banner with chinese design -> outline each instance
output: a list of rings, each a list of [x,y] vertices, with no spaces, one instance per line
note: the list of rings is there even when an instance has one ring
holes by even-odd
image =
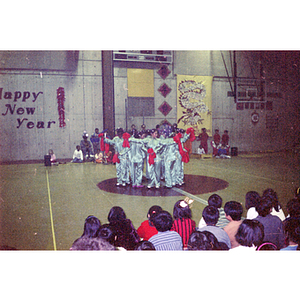
[[[195,135],[197,135],[201,132],[201,128],[206,128],[208,135],[212,137],[212,113],[211,109],[212,97],[212,84],[213,76],[203,76],[181,75],[177,75],[177,124],[178,128],[186,129],[190,127],[193,127],[195,131]]]

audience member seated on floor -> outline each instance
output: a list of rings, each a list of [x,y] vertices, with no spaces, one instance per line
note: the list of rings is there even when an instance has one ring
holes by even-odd
[[[145,241],[141,241],[136,245],[135,250],[139,251],[150,250],[155,250],[155,248],[153,244],[147,240],[143,240]]]
[[[103,155],[100,151],[100,149],[95,150],[97,151],[95,154],[95,161],[93,162],[98,163],[103,163]]]
[[[180,200],[175,203],[173,210],[173,215],[174,221],[172,226],[171,231],[175,231],[181,236],[183,244],[183,249],[186,249],[187,247],[188,242],[190,234],[195,231],[196,227],[196,224],[194,220],[192,220],[192,213],[190,208],[190,204],[193,200],[189,199],[191,198],[186,197],[184,200]]]
[[[87,241],[87,239],[91,239],[96,238],[98,237],[98,233],[101,226],[101,222],[100,221],[97,217],[90,215],[85,220],[84,225],[84,229],[82,234],[80,238],[76,239],[76,240],[73,244],[78,245],[75,247],[81,247],[81,245],[86,245],[87,248],[90,247],[92,247],[92,245],[88,246],[92,241]],[[70,249],[73,250],[98,250],[100,249]]]
[[[76,241],[75,240],[70,250],[106,250],[104,251],[112,250],[116,250],[115,247],[110,244],[105,240],[100,238],[90,238],[86,236],[78,238]]]
[[[147,216],[148,219],[142,222],[140,226],[138,227],[137,232],[140,238],[144,240],[148,240],[154,235],[158,233],[157,229],[154,226],[152,222],[153,217],[158,213],[162,211],[162,209],[160,206],[156,205],[153,206],[152,205],[148,211]]]
[[[246,193],[245,198],[245,207],[247,210],[247,214],[246,219],[253,219],[257,217],[258,215],[256,208],[257,205],[260,199],[260,196],[258,192],[254,191],[250,191]]]
[[[107,241],[111,244],[113,245],[117,237],[111,229],[109,224],[103,224],[100,228],[98,232],[98,237],[103,239]]]
[[[227,145],[222,144],[220,148],[219,148],[216,156],[214,157],[218,159],[218,158],[225,159],[230,159],[231,157],[232,156],[228,155],[228,151],[229,151],[227,147],[225,146]]]
[[[98,232],[101,226],[101,222],[100,221],[97,217],[90,215],[92,216],[88,216],[85,220],[83,233],[81,237],[87,237],[91,238],[98,237]]]
[[[224,227],[224,231],[228,234],[231,244],[231,248],[235,248],[239,245],[235,238],[235,236],[239,227],[242,222],[241,218],[243,213],[243,207],[239,202],[235,201],[230,201],[225,203],[224,208],[226,218],[229,220],[229,224],[228,224]]]
[[[284,222],[284,230],[286,237],[286,243],[288,246],[281,249],[279,250],[282,251],[287,251],[300,250],[300,246],[299,248],[300,242],[300,219],[298,218],[290,218]]]
[[[56,156],[53,150],[51,149],[49,149],[48,154],[49,156],[50,154],[50,159],[51,165],[56,165],[56,166],[60,163],[56,160]]]
[[[217,239],[211,232],[207,231],[195,231],[190,235],[187,246],[187,250],[193,250],[191,251],[200,250],[222,250],[219,248],[221,248]]]
[[[270,242],[274,244],[275,244],[278,249],[278,250],[284,247],[284,239],[283,224],[279,217],[271,214],[272,208],[273,208],[273,204],[272,200],[270,196],[263,196],[259,202],[257,206],[257,209],[259,216],[254,219],[258,221],[263,225],[264,229],[264,240],[262,241]]]
[[[115,247],[122,247],[127,250],[134,250],[135,247],[140,240],[136,230],[133,225],[130,219],[127,219],[124,211],[120,206],[115,206],[111,208],[111,209],[108,215],[109,227],[112,231],[115,236],[115,241],[112,242]]]
[[[173,221],[172,217],[170,213],[166,211],[162,211],[155,215],[152,221],[154,225],[158,232],[156,235],[152,236],[149,240],[154,246],[156,250],[169,251],[183,250],[182,238],[181,237],[178,233],[174,231],[169,231],[172,227],[173,223]]]
[[[300,218],[300,199],[294,198],[290,200],[289,200],[286,206],[286,207],[288,214],[287,218],[284,220],[284,224],[288,219],[293,218]]]
[[[223,200],[222,199],[219,195],[215,194],[212,194],[208,199],[208,206],[213,206],[217,208],[219,212],[219,219],[216,226],[222,228],[223,228],[230,222],[226,219],[224,209],[222,208],[222,204]],[[199,223],[198,228],[202,228],[202,227],[206,226],[206,224],[203,218],[204,217],[202,217]]]
[[[83,154],[81,148],[80,150],[80,145],[77,145],[75,150],[73,154],[73,158],[71,162],[74,163],[82,163],[83,161]]]
[[[239,227],[235,237],[237,241],[240,245],[236,247],[229,250],[231,251],[256,251],[257,247],[262,244],[264,237],[264,230],[263,226],[259,221],[255,220],[253,220],[245,219],[245,221],[244,219]]]
[[[273,189],[269,188],[265,190],[264,189],[263,196],[269,196],[272,201],[272,208],[271,215],[277,216],[283,221],[285,220],[285,216],[281,205],[278,200],[277,194]]]
[[[85,132],[84,131],[82,138],[83,136],[83,140],[81,140],[80,145],[81,149],[83,153],[83,161],[93,161],[94,159],[94,155],[91,142],[88,139],[88,134]]]
[[[217,223],[219,218],[219,212],[217,208],[213,206],[206,206],[203,211],[202,214],[204,220],[207,225],[201,228],[196,229],[199,231],[208,231],[214,234],[218,241],[221,242],[225,243],[228,247],[230,250],[231,246],[231,245],[229,237],[227,233],[221,228],[216,226]]]

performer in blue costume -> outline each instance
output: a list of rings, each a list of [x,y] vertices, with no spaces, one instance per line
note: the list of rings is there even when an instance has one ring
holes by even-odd
[[[135,188],[143,188],[142,182],[144,159],[147,155],[147,149],[144,144],[141,138],[141,137],[143,133],[139,133],[135,132],[133,136],[128,139],[128,140],[130,144],[130,151],[128,152],[130,164],[130,175],[132,183],[132,187]]]
[[[174,169],[176,158],[176,152],[178,148],[178,146],[171,136],[170,138],[169,136],[170,132],[168,131],[164,131],[165,138],[161,143],[164,147],[164,161],[165,181],[165,185],[167,188],[171,188],[176,185],[175,173],[175,169]]]
[[[183,160],[183,157],[188,158],[188,154],[186,150],[184,148],[182,143],[186,142],[190,135],[186,133],[183,129],[178,129],[178,132],[173,139],[176,141],[177,145],[175,152],[174,174],[173,178],[175,178],[175,184],[181,187],[184,183],[184,162],[188,162],[187,160]]]
[[[150,181],[147,187],[150,188],[154,187],[159,188],[160,186],[161,164],[161,154],[163,147],[163,146],[157,138],[158,133],[157,129],[152,129],[150,133],[152,135],[142,140],[147,149],[147,158],[148,172],[150,177]]]
[[[121,186],[126,186],[126,184],[130,184],[129,175],[129,158],[128,153],[130,149],[130,147],[125,147],[123,146],[124,142],[124,137],[123,139],[124,132],[122,128],[118,128],[117,131],[117,136],[115,136],[112,140],[108,139],[105,136],[104,142],[114,146],[115,150],[115,155],[117,155],[120,162],[116,162],[116,169],[117,181],[116,185],[118,186],[123,185]]]

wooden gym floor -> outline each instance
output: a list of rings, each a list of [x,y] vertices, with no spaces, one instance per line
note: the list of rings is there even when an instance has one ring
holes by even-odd
[[[136,193],[136,191],[130,192],[129,187],[120,192],[109,191],[110,187],[99,189],[107,184],[113,185],[115,176],[115,165],[97,165],[93,163],[75,164],[68,162],[58,166],[46,167],[43,163],[19,164],[0,164],[0,245],[2,249],[14,248],[18,250],[68,250],[75,239],[81,236],[85,218],[90,215],[94,215],[99,218],[102,224],[107,223],[107,215],[112,206],[121,206],[136,228],[145,220],[148,209],[153,205],[159,205],[172,214],[174,205],[177,200],[182,199],[187,195],[195,199],[192,208],[193,219],[198,223],[209,196],[213,193],[218,193],[223,199],[223,203],[232,200],[238,201],[244,204],[245,193],[253,189],[260,193],[267,188],[272,188],[276,191],[284,209],[287,202],[292,198],[294,189],[300,185],[300,179],[299,154],[292,152],[273,152],[275,153],[246,154],[233,157],[229,159],[217,159],[211,158],[199,159],[194,155],[185,166],[186,186],[169,193],[162,189],[160,193],[156,191]],[[208,186],[208,181],[212,184],[213,189],[201,189]]]

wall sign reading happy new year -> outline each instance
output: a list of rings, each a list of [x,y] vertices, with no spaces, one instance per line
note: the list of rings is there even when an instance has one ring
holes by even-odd
[[[1,115],[6,117],[12,115],[17,115],[23,117],[17,118],[16,128],[27,127],[29,130],[35,127],[39,129],[46,128],[50,128],[52,124],[57,123],[54,121],[48,121],[46,126],[44,121],[40,121],[34,122],[23,116],[30,116],[35,114],[36,107],[29,106],[25,106],[27,102],[35,103],[39,96],[44,93],[40,91],[36,93],[35,92],[23,91],[25,92],[17,91],[12,92],[10,91],[6,91],[2,88],[0,88],[0,104],[2,100],[11,100],[16,103],[12,104],[7,102],[4,106],[4,109]],[[19,106],[21,102],[21,106]]]

